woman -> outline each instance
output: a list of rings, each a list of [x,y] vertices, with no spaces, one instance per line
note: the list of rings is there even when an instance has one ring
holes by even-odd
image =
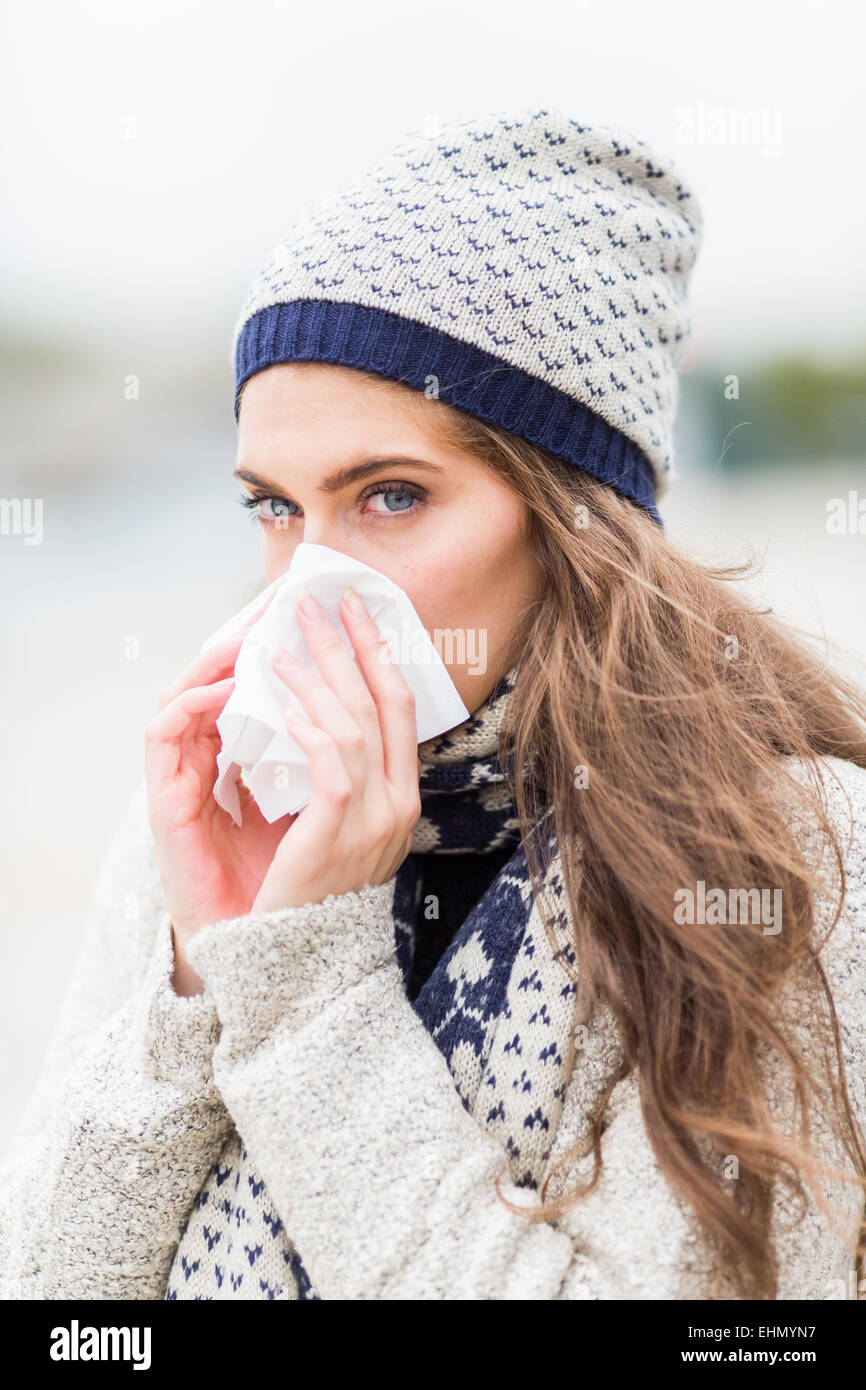
[[[268,825],[247,792],[241,828],[214,804],[218,715],[230,692],[240,637],[198,656],[169,688],[146,734],[146,774],[101,872],[90,926],[41,1080],[4,1168],[3,1275],[17,1297],[572,1299],[854,1296],[859,1278],[866,1178],[866,746],[862,697],[740,596],[666,540],[655,505],[670,472],[677,369],[687,336],[686,284],[701,234],[695,198],[672,166],[634,138],[533,107],[410,139],[298,224],[255,282],[234,334],[239,477],[262,531],[267,580],[284,573],[300,540],[323,543],[376,568],[407,591],[426,629],[462,634],[467,646],[446,661],[471,718],[418,747],[411,695],[370,617],[348,591],[340,611],[358,661],[314,603],[297,608],[313,667],[272,660],[308,715],[290,728],[309,756],[316,791],[300,815]],[[467,658],[478,633],[487,641],[483,672]]]

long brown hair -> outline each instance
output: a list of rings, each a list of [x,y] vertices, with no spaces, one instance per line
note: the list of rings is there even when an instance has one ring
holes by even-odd
[[[527,614],[515,653],[519,673],[499,751],[512,753],[513,791],[537,899],[546,873],[538,840],[526,833],[550,806],[571,914],[579,1015],[594,998],[606,998],[622,1030],[627,1071],[638,1066],[643,1120],[662,1173],[690,1204],[715,1253],[716,1269],[743,1297],[776,1297],[779,1272],[770,1237],[774,1182],[783,1179],[799,1197],[826,1171],[809,1145],[810,1110],[829,1100],[832,1125],[855,1169],[842,1179],[866,1187],[866,1151],[848,1096],[836,1013],[814,937],[812,893],[826,885],[806,864],[783,806],[800,807],[824,833],[838,871],[839,897],[831,930],[841,915],[846,887],[843,856],[826,805],[817,759],[830,754],[866,768],[865,696],[773,618],[731,587],[750,566],[707,567],[677,548],[649,516],[608,486],[500,429],[443,404],[436,431],[492,469],[526,502],[529,537],[546,575],[545,593]],[[786,929],[772,936],[755,929],[702,932],[674,920],[676,893],[697,882],[781,890]],[[783,983],[804,971],[827,1024],[818,1075],[781,1028],[774,1006]],[[803,1140],[784,1133],[770,1118],[760,1060],[768,1047],[787,1059],[803,1119]],[[533,1220],[554,1217],[592,1190],[601,1170],[600,1121],[593,1138],[594,1175],[588,1186],[529,1212]],[[705,1145],[738,1159],[739,1182],[722,1186]],[[781,761],[786,756],[803,759],[810,775],[796,779]]]

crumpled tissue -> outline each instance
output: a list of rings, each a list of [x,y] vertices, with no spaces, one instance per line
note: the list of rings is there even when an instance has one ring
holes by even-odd
[[[310,589],[350,649],[354,650],[338,611],[346,586],[354,587],[388,643],[393,658],[416,697],[417,742],[422,742],[458,725],[470,716],[445,666],[406,593],[380,572],[329,547],[302,541],[295,549],[289,569],[202,643],[202,652],[242,628],[267,601],[267,606],[246,635],[235,662],[235,686],[216,723],[222,744],[217,760],[218,773],[213,792],[216,802],[241,826],[242,816],[237,784],[241,776],[268,823],[298,811],[311,799],[314,790],[307,755],[286,728],[285,714],[290,709],[310,722],[299,700],[270,667],[270,650],[276,646],[286,649],[309,668],[316,669],[295,613],[301,587]]]

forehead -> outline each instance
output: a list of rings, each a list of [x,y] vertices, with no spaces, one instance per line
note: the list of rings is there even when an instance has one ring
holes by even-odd
[[[407,454],[450,452],[442,430],[444,407],[412,388],[348,368],[316,363],[278,364],[252,376],[243,387],[238,420],[238,467],[257,470],[278,459],[308,460],[316,465],[368,456],[371,449]]]

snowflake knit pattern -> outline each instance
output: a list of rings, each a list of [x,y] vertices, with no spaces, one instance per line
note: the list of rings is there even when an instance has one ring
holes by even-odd
[[[279,362],[316,360],[379,373],[504,428],[606,482],[659,519],[655,504],[674,472],[672,437],[681,368],[691,333],[686,287],[701,240],[702,216],[694,194],[672,162],[632,135],[609,127],[586,125],[556,110],[533,108],[442,125],[433,135],[411,131],[376,167],[311,206],[276,248],[252,285],[237,321],[232,342],[236,410],[241,389],[253,374]]]
[[[484,853],[511,843],[515,852],[454,936],[413,1005],[446,1060],[464,1107],[500,1140],[513,1182],[536,1190],[556,1132],[567,1080],[575,987],[566,968],[555,957],[531,891],[519,827],[498,753],[501,727],[518,674],[515,666],[499,682],[478,712],[455,730],[420,745],[422,814],[415,828],[413,851],[451,854]],[[197,1197],[178,1244],[165,1295],[165,1299],[319,1299],[316,1291],[240,1136],[234,1133]],[[397,872],[393,915],[398,959],[407,978],[415,946],[420,884],[411,853]],[[547,886],[555,902],[563,893],[550,836]],[[562,955],[574,967],[574,952],[562,935]],[[554,923],[564,927],[567,918],[560,910]]]

